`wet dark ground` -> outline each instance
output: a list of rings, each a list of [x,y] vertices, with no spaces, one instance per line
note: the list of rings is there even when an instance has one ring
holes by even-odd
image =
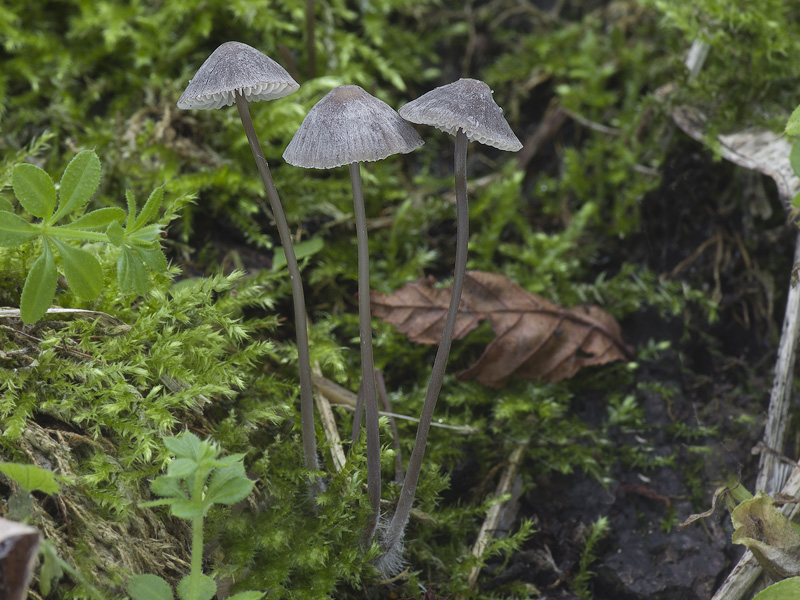
[[[750,452],[760,439],[767,408],[778,339],[789,283],[796,230],[788,223],[771,180],[726,163],[714,161],[707,151],[692,142],[680,141],[665,165],[664,185],[644,199],[642,206],[642,234],[619,248],[625,257],[666,275],[673,274],[715,295],[720,307],[719,320],[711,326],[698,315],[665,320],[646,310],[622,322],[627,341],[639,346],[649,339],[669,340],[672,348],[656,362],[642,363],[639,380],[658,382],[672,392],[668,396],[655,392],[637,396],[645,414],[646,427],[638,431],[617,431],[612,438],[613,443],[652,447],[656,456],[676,456],[669,466],[643,470],[617,466],[610,487],[583,473],[543,478],[520,499],[519,516],[536,519],[538,531],[504,569],[494,566],[490,588],[511,580],[530,582],[548,598],[578,598],[566,583],[575,574],[588,527],[601,516],[609,518],[609,533],[599,546],[589,589],[595,600],[705,600],[711,597],[743,552],[743,547],[732,545],[730,519],[724,510],[681,531],[676,526],[690,515],[708,509],[714,489],[738,477],[752,492],[759,458]],[[587,403],[577,407],[589,422],[600,418],[604,409]],[[680,424],[699,429],[696,437],[676,435]]]

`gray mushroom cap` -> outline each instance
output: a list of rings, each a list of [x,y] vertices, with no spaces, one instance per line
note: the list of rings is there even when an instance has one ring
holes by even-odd
[[[503,111],[494,101],[491,90],[486,83],[473,79],[463,78],[453,83],[436,88],[400,108],[399,113],[403,118],[415,123],[430,125],[454,136],[461,128],[469,140],[479,142],[502,150],[515,152],[521,149],[522,145],[503,116]]]
[[[408,153],[424,143],[413,128],[385,103],[369,94],[357,85],[344,85],[335,88],[312,107],[282,155],[288,164],[308,168],[327,169],[358,162],[381,160],[393,154]]]
[[[294,92],[299,88],[299,84],[276,62],[251,46],[238,42],[226,42],[217,48],[201,66],[178,101],[177,106],[182,109],[214,109],[234,104],[236,90],[250,102],[280,98]]]

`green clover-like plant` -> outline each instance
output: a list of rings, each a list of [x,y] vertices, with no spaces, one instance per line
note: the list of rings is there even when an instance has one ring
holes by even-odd
[[[247,497],[253,489],[254,482],[246,477],[242,461],[244,454],[237,454],[221,457],[218,445],[202,440],[190,432],[185,432],[177,436],[164,439],[165,446],[175,457],[168,466],[167,473],[156,478],[151,485],[152,491],[163,498],[140,504],[140,506],[168,506],[173,516],[192,521],[191,571],[189,575],[183,578],[177,587],[177,593],[180,600],[210,600],[217,592],[216,581],[202,573],[203,519],[211,507],[216,504],[231,505]],[[173,595],[168,583],[156,575],[136,575],[128,579],[127,591],[134,600],[173,600]],[[229,600],[257,600],[264,594],[251,591],[238,593]]]
[[[56,254],[60,255],[63,273],[69,286],[81,300],[92,300],[102,292],[103,275],[100,263],[90,252],[74,246],[72,242],[98,242],[111,243],[121,249],[118,265],[119,289],[124,293],[133,290],[142,295],[147,292],[149,282],[145,265],[156,271],[164,271],[167,265],[159,244],[160,230],[158,224],[148,224],[158,211],[163,197],[163,188],[158,188],[153,192],[140,213],[136,215],[136,205],[132,194],[127,192],[128,214],[120,208],[110,207],[90,211],[69,222],[62,222],[65,218],[83,209],[99,186],[101,174],[100,160],[92,150],[84,150],[75,156],[64,171],[57,192],[54,180],[42,169],[32,164],[19,164],[13,170],[11,180],[13,191],[22,208],[38,221],[29,221],[14,213],[9,202],[0,203],[0,247],[17,247],[40,240],[42,251],[28,272],[20,299],[20,313],[24,323],[33,323],[44,315],[55,297],[58,274]],[[125,228],[119,223],[126,220]]]

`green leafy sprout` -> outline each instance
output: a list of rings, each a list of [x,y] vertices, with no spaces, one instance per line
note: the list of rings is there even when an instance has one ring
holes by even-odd
[[[73,246],[71,242],[108,243],[121,249],[117,263],[118,287],[123,294],[133,291],[142,296],[148,291],[149,283],[145,266],[157,271],[166,271],[167,263],[159,242],[161,231],[158,224],[149,224],[161,205],[163,197],[163,187],[155,188],[138,215],[134,195],[126,191],[128,212],[116,207],[106,207],[88,212],[69,222],[59,224],[64,218],[76,213],[85,207],[100,184],[101,172],[100,160],[92,150],[84,150],[76,155],[66,167],[57,190],[53,179],[42,168],[26,163],[16,165],[11,176],[13,191],[22,208],[40,221],[30,222],[13,212],[13,206],[8,202],[0,203],[0,247],[18,247],[41,240],[41,253],[30,268],[24,284],[20,301],[21,319],[29,325],[44,315],[55,297],[58,278],[56,252],[60,255],[62,269],[68,284],[80,300],[89,301],[97,297],[103,290],[103,270],[97,258],[89,251]]]
[[[610,531],[610,525],[607,517],[602,516],[592,523],[585,539],[584,546],[580,554],[579,569],[572,582],[573,589],[579,597],[585,600],[591,599],[592,595],[589,589],[589,582],[595,573],[590,568],[593,563],[598,559],[598,546]]]
[[[254,488],[254,482],[245,476],[242,453],[221,457],[219,446],[211,442],[201,440],[195,435],[187,431],[177,436],[164,438],[164,444],[175,457],[168,466],[167,473],[156,478],[151,485],[152,491],[163,498],[139,504],[143,507],[169,506],[172,516],[192,521],[191,572],[178,583],[177,592],[180,600],[209,600],[217,594],[216,581],[202,573],[203,519],[214,504],[232,505],[246,498]],[[128,580],[128,592],[134,600],[173,600],[173,594],[167,582],[156,575],[135,575]],[[230,600],[257,600],[264,594],[250,591],[233,595]]]
[[[0,472],[20,487],[9,500],[9,518],[28,523],[34,515],[33,492],[40,492],[50,495],[60,493],[61,487],[56,476],[53,472],[35,465],[9,462],[0,462]],[[42,539],[39,548],[41,563],[39,570],[39,589],[43,597],[49,596],[54,582],[60,580],[65,571],[84,584],[94,600],[105,600],[104,596],[74,567],[59,556],[54,544],[50,540]]]

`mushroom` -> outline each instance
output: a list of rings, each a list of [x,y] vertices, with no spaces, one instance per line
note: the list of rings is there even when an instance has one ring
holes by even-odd
[[[518,152],[522,146],[503,116],[501,108],[494,102],[491,90],[487,84],[479,80],[463,78],[453,83],[439,87],[400,108],[398,114],[411,122],[430,125],[455,136],[455,183],[457,218],[457,246],[451,297],[442,337],[435,359],[420,417],[417,434],[394,515],[383,535],[382,544],[384,555],[382,562],[385,570],[392,570],[401,546],[403,535],[411,511],[434,409],[442,384],[458,311],[466,268],[468,241],[468,212],[466,174],[467,141],[475,141],[503,150]]]
[[[300,87],[283,68],[270,58],[248,45],[238,42],[226,42],[217,48],[198,70],[177,103],[180,109],[213,109],[236,104],[246,135],[273,212],[290,276],[295,316],[301,403],[301,424],[305,467],[313,472],[319,469],[316,447],[310,360],[304,293],[299,269],[292,243],[291,234],[280,199],[251,119],[248,103],[279,98],[294,92]],[[314,483],[315,492],[321,490],[321,481]]]
[[[415,130],[389,106],[355,85],[344,85],[335,88],[317,103],[309,112],[282,155],[288,164],[307,168],[328,169],[349,164],[357,236],[359,324],[362,367],[362,386],[366,410],[368,490],[373,513],[365,528],[364,543],[371,541],[378,520],[380,503],[380,449],[377,396],[373,361],[369,290],[369,260],[365,210],[360,170],[360,162],[381,160],[393,154],[408,153],[423,144],[422,140]]]

